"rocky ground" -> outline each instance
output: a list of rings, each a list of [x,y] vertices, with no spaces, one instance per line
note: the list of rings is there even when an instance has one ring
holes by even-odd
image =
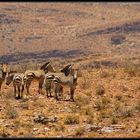
[[[39,95],[37,91],[37,82],[32,83],[31,88],[31,95],[28,97],[26,97],[26,90],[23,99],[16,100],[13,96],[13,88],[11,84],[9,87],[3,84],[3,91],[2,96],[0,100],[0,125],[0,133],[1,137],[140,137],[140,124],[139,120],[140,110],[140,101],[139,99],[140,87],[139,83],[140,79],[140,75],[139,71],[133,71],[133,76],[131,71],[125,71],[128,69],[112,68],[104,68],[103,70],[99,68],[100,69],[91,69],[81,71],[82,78],[81,75],[78,79],[78,85],[75,92],[75,102],[69,101],[69,93],[68,89],[65,89],[62,97],[60,97],[60,101],[56,101],[53,96],[51,99],[46,97],[45,91],[43,88],[43,95]]]

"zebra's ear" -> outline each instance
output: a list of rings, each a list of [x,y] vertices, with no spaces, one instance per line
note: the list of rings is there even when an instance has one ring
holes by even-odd
[[[67,77],[72,69],[72,66],[74,65],[70,64],[66,66],[60,71],[63,72]]]
[[[46,63],[39,68],[43,70],[44,70],[49,63],[50,65],[50,62],[48,62]]]

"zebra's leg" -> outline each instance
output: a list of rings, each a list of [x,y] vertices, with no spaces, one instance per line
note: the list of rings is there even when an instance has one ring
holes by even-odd
[[[27,96],[30,95],[29,88],[31,84],[31,81],[27,81],[26,84]]]
[[[59,96],[63,97],[63,88],[60,84],[59,89]]]
[[[17,85],[13,84],[14,88],[14,96],[16,100],[16,86]]]
[[[51,82],[49,85],[49,91],[50,97],[54,97],[52,95],[52,87],[53,89]]]
[[[74,93],[75,89],[76,88],[72,87],[70,89],[70,100],[73,101],[74,101]]]
[[[39,82],[39,91],[38,89],[39,94],[42,94],[42,87],[44,79],[41,79]]]
[[[16,86],[18,87],[18,97],[16,98],[20,99],[20,85]]]
[[[49,97],[48,88],[46,85],[46,93],[47,97]]]
[[[58,102],[59,99],[58,98],[57,92],[58,94],[57,85],[56,83],[55,85],[55,91],[54,89],[55,93],[55,98]]]
[[[24,85],[22,85],[21,97],[22,99],[23,97]]]

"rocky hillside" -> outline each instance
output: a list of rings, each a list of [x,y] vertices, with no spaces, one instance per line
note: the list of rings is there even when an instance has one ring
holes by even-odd
[[[0,3],[0,38],[1,42],[0,47],[0,58],[2,62],[15,62],[33,60],[35,59],[35,61],[44,60],[51,58],[71,58],[75,57],[79,60],[79,57],[84,57],[84,61],[90,54],[91,58],[89,59],[95,59],[100,56],[108,60],[114,60],[120,61],[126,59],[132,59],[136,60],[139,56],[140,52],[139,41],[140,23],[139,4],[119,3]]]

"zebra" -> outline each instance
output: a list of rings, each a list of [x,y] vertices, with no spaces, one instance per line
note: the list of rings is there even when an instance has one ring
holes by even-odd
[[[60,97],[62,95],[63,91],[63,87],[59,84],[55,83],[54,85],[53,79],[55,78],[52,72],[48,72],[45,77],[43,85],[45,87],[46,91],[47,98],[48,97],[52,97],[51,92],[52,94],[53,89],[56,94],[56,91],[59,95]],[[66,66],[59,72],[65,73],[65,75],[68,75],[70,71],[69,69],[71,68],[71,64],[70,64]]]
[[[0,97],[1,95],[1,88],[2,84],[4,81],[7,73],[8,63],[4,63],[6,64],[0,64]]]
[[[48,77],[51,77],[52,75],[52,82],[54,83],[54,87],[55,95],[56,100],[60,100],[58,99],[58,95],[60,88],[62,91],[64,87],[66,87],[70,88],[70,100],[73,101],[74,101],[74,94],[77,84],[77,78],[78,70],[76,70],[72,69],[72,65],[70,64],[68,65],[61,70],[60,72],[56,72],[54,73],[50,72],[45,75],[45,79],[44,81],[48,79]]]
[[[24,73],[19,73],[16,71],[12,71],[8,72],[8,73],[6,77],[6,85],[8,85],[8,87],[13,80],[14,94],[15,99],[17,99],[23,98],[23,93],[25,84],[27,79]],[[16,98],[16,92],[18,88],[18,95]],[[21,92],[21,96],[20,94]]]
[[[42,94],[42,87],[44,80],[46,72],[47,74],[50,70],[51,72],[55,72],[55,71],[51,65],[50,62],[45,63],[42,67],[41,65],[40,69],[36,70],[27,70],[25,71],[25,75],[27,78],[26,84],[27,94],[30,95],[29,88],[31,84],[32,80],[33,82],[34,80],[39,82],[38,89],[38,93],[41,94]]]
[[[61,96],[63,92],[63,88],[60,84],[56,84],[54,85],[53,79],[55,78],[54,75],[53,75],[49,73],[47,73],[49,74],[45,77],[43,85],[45,87],[46,91],[47,98],[48,97],[53,97],[51,93],[52,93],[54,89],[54,92],[58,92],[59,96]]]

